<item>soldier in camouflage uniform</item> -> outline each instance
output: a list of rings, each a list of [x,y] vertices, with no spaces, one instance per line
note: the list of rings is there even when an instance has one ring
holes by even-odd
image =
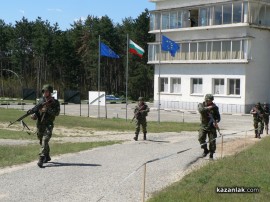
[[[253,122],[255,134],[255,138],[261,138],[260,135],[262,134],[264,126],[263,119],[264,115],[264,111],[259,101],[255,106],[255,107],[252,108],[250,112],[253,116]]]
[[[269,122],[269,108],[267,103],[264,103],[263,109],[264,111],[264,118],[263,116],[264,123],[266,134],[268,134],[268,132],[269,126],[268,128]]]
[[[144,135],[143,139],[146,140],[147,128],[147,123],[146,116],[147,116],[149,111],[150,111],[149,107],[145,104],[144,99],[143,97],[139,97],[138,100],[139,101],[137,106],[135,107],[134,112],[134,116],[136,119],[136,127],[134,140],[136,141],[138,140],[138,136],[140,131],[140,126],[142,126],[143,133]]]
[[[216,149],[216,140],[215,140],[217,136],[217,123],[219,123],[221,118],[220,115],[218,107],[213,103],[214,98],[212,94],[206,94],[205,99],[206,100],[202,103],[198,104],[198,110],[201,116],[201,123],[199,131],[199,137],[198,139],[201,145],[201,148],[205,150],[204,151],[202,156],[205,157],[210,151],[210,155],[209,158],[212,159]],[[207,147],[206,140],[208,134],[209,144],[209,150]]]
[[[39,160],[37,164],[39,167],[43,167],[43,163],[45,163],[51,160],[49,142],[52,135],[52,129],[53,131],[55,117],[59,115],[60,111],[60,106],[59,101],[54,99],[52,96],[53,88],[51,85],[47,84],[45,85],[44,85],[42,89],[43,97],[39,99],[39,104],[41,104],[42,108],[38,111],[32,114],[31,117],[33,120],[37,120],[37,136],[39,140],[40,146],[41,146],[39,156]]]

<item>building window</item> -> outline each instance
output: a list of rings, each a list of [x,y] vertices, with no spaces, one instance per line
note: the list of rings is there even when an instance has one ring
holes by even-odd
[[[214,92],[212,93],[217,94],[224,94],[224,88],[225,90],[224,85],[224,79],[214,79]]]
[[[223,41],[222,44],[222,57],[223,61],[225,59],[231,59],[231,41]]]
[[[231,24],[232,22],[232,4],[225,4],[227,5],[223,5],[223,24]]]
[[[264,2],[244,2],[240,1],[234,1],[230,3],[225,3],[223,4],[219,3],[211,6],[207,6],[187,8],[183,8],[171,9],[171,11],[166,10],[162,11],[156,11],[150,12],[150,30],[159,30],[162,21],[162,29],[170,29],[190,27],[219,25],[236,23],[247,22],[258,24],[266,25],[270,26],[269,13],[269,5]]]
[[[170,13],[168,12],[164,13],[162,13],[162,29],[169,29],[169,19]]]
[[[208,7],[204,8],[200,8],[199,11],[199,23],[198,21],[199,26],[207,26],[209,25],[210,15],[210,8],[206,8]]]
[[[206,46],[206,42],[199,42],[198,45],[198,60],[206,60],[206,53],[207,47]]]
[[[180,55],[180,60],[189,60],[189,44],[187,43],[182,43],[181,45],[180,52],[181,50]]]
[[[202,78],[193,78],[192,81],[192,93],[197,94],[201,94],[202,92],[202,83],[203,85],[202,80]]]
[[[212,46],[212,55],[211,59],[214,60],[220,60],[221,58],[221,41],[213,41]]]
[[[168,85],[168,78],[160,78],[161,85],[160,86],[161,90],[160,88],[160,92],[169,92]]]
[[[177,12],[175,11],[176,12],[171,12],[170,15],[170,29],[173,29],[178,28],[177,17]]]
[[[250,48],[248,48],[249,43],[249,39],[236,39],[234,40],[208,41],[203,41],[184,43],[178,43],[180,47],[180,51],[177,51],[175,57],[171,57],[170,53],[167,51],[162,51],[160,57],[159,54],[160,48],[160,44],[155,43],[149,45],[148,52],[148,56],[149,62],[156,62],[160,58],[161,61],[185,60],[214,60],[216,63],[216,60],[241,60],[246,59],[244,60],[250,59]]]
[[[197,43],[190,43],[190,60],[197,60]]]
[[[233,23],[241,23],[242,21],[242,2],[234,2],[233,5]]]
[[[172,78],[172,83],[171,81],[172,85],[171,89],[172,93],[181,93],[181,78]]]
[[[221,25],[222,23],[222,5],[218,5],[214,6],[214,25]]]
[[[240,79],[229,79],[229,95],[240,95]]]

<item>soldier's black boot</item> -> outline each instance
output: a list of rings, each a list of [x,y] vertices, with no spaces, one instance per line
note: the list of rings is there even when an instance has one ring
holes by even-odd
[[[258,134],[256,130],[255,132],[255,138],[259,137],[258,136]]]
[[[51,157],[48,155],[46,155],[43,161],[43,163],[47,163],[47,162],[51,161]]]
[[[146,135],[146,133],[144,133],[144,135],[143,140],[147,140]]]
[[[138,134],[135,134],[135,137],[133,138],[136,142],[138,139]]]
[[[204,148],[204,153],[203,151],[202,157],[206,157],[208,155],[209,151],[207,148]]]
[[[209,156],[209,159],[212,160],[213,160],[213,153],[211,152]]]
[[[39,159],[38,163],[37,164],[41,169],[43,166],[44,159],[45,157],[44,156],[40,156]]]

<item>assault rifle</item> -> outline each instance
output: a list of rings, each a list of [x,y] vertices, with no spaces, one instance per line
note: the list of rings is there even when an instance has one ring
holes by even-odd
[[[146,105],[144,105],[140,107],[134,115],[131,121],[132,124],[133,120],[139,116],[139,114],[141,111],[146,109]]]
[[[213,124],[214,126],[217,130],[220,136],[222,135],[220,131],[220,129],[217,122],[214,118],[212,114],[210,113],[209,112],[210,122],[209,120],[209,125]]]
[[[16,120],[12,122],[11,121],[9,125],[8,126],[8,127],[12,125],[17,122],[22,121],[23,126],[28,128],[29,129],[27,126],[22,120],[28,116],[39,111],[43,106],[50,104],[53,100],[53,98],[50,98],[48,101],[44,102],[42,102],[33,107],[33,108],[28,110],[24,115],[20,117]]]

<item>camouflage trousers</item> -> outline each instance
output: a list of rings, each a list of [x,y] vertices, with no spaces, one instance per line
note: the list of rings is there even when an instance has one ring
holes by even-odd
[[[254,128],[255,132],[255,134],[262,134],[263,132],[264,126],[264,122],[260,120],[254,120],[253,123]]]
[[[135,134],[138,135],[140,131],[140,126],[142,126],[142,130],[144,134],[147,133],[147,123],[146,118],[144,119],[137,119],[136,122]]]
[[[215,153],[216,149],[216,139],[215,139],[217,136],[216,128],[212,127],[208,129],[202,128],[199,130],[199,136],[198,141],[200,142],[201,146],[201,148],[206,149],[207,149],[207,147],[206,140],[208,134],[209,146],[209,150],[211,153]]]
[[[37,136],[39,140],[40,146],[40,151],[39,155],[42,156],[48,156],[50,152],[50,149],[49,142],[51,138],[52,134],[53,126],[51,125],[39,125],[38,127]]]

